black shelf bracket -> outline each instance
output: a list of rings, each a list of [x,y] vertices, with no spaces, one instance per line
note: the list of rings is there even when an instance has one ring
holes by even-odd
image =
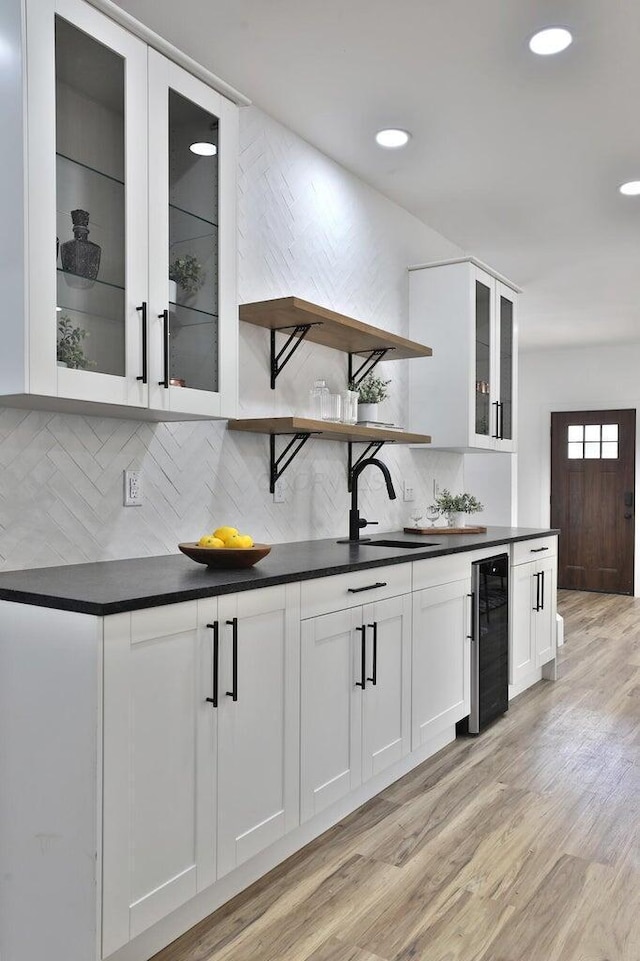
[[[270,492],[274,493],[276,483],[280,478],[309,439],[315,432],[308,432],[302,433],[300,432],[293,435],[280,454],[276,458],[275,434],[270,434]]]
[[[275,389],[277,377],[291,359],[313,326],[320,326],[321,322],[293,325],[285,327],[273,328],[270,332],[270,363],[271,379],[270,383],[271,389]],[[276,333],[290,331],[289,336],[280,351],[276,353]]]
[[[353,470],[364,460],[369,457],[374,457],[384,445],[385,441],[371,441],[357,459],[353,461],[353,442],[348,441],[348,462],[347,489],[350,494],[352,490],[352,482]]]
[[[369,352],[358,368],[354,372],[354,364],[353,359],[355,355],[349,352],[348,359],[348,383],[353,384],[356,389],[369,373],[370,374],[379,362],[383,360],[387,353],[388,353],[396,348],[391,347],[375,349]]]

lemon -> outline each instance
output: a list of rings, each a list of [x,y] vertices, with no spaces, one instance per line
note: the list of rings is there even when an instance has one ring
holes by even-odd
[[[236,549],[245,547],[242,536],[236,533],[235,535],[228,537],[225,541],[225,548],[234,548]]]
[[[213,535],[205,535],[198,541],[198,546],[208,548],[220,548],[224,547],[224,542],[219,538]]]
[[[254,546],[254,542],[251,536],[246,534],[238,535],[238,539],[242,542],[239,546],[243,548],[251,548]]]
[[[238,529],[228,526],[222,526],[217,529],[213,532],[213,536],[220,539],[226,544],[229,538],[233,537],[238,535]]]

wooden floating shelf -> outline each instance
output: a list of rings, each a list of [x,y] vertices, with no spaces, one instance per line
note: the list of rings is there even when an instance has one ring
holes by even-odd
[[[276,435],[291,434],[310,434],[319,439],[352,443],[377,443],[428,444],[432,441],[430,436],[398,430],[374,428],[296,417],[280,417],[274,418],[239,419],[228,421],[228,429]]]
[[[433,355],[431,348],[298,298],[294,296],[240,305],[239,316],[241,321],[272,330],[311,326],[304,336],[308,341],[352,354],[367,354],[373,351],[389,351],[384,360],[390,360],[426,357]]]

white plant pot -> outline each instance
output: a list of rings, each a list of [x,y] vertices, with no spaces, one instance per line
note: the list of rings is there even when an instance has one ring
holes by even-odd
[[[168,282],[168,299],[170,303],[177,303],[177,282],[170,280]]]
[[[360,403],[358,406],[358,421],[378,421],[379,419],[378,410],[379,404],[366,404]]]
[[[447,515],[447,526],[454,528],[463,528],[465,525],[465,517],[466,515],[462,512],[449,512]]]

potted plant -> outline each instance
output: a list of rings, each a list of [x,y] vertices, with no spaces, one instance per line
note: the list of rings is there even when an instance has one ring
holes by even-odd
[[[186,254],[172,261],[169,267],[169,301],[176,303],[177,285],[188,294],[195,294],[202,286],[204,282],[204,275],[202,266],[198,261],[196,257],[190,254]]]
[[[358,386],[350,384],[349,389],[358,391],[358,421],[378,421],[378,404],[386,399],[389,395],[387,388],[391,381],[386,381],[370,372],[361,382]]]
[[[447,519],[447,525],[450,527],[464,527],[464,515],[479,512],[483,510],[483,505],[472,495],[465,493],[453,495],[446,487],[436,497],[435,502],[429,509],[438,510],[441,515],[445,515]]]
[[[61,314],[58,320],[57,353],[57,362],[59,366],[77,369],[85,369],[96,365],[85,357],[82,345],[82,341],[88,336],[88,332],[82,328],[74,326],[70,318],[66,314]]]

